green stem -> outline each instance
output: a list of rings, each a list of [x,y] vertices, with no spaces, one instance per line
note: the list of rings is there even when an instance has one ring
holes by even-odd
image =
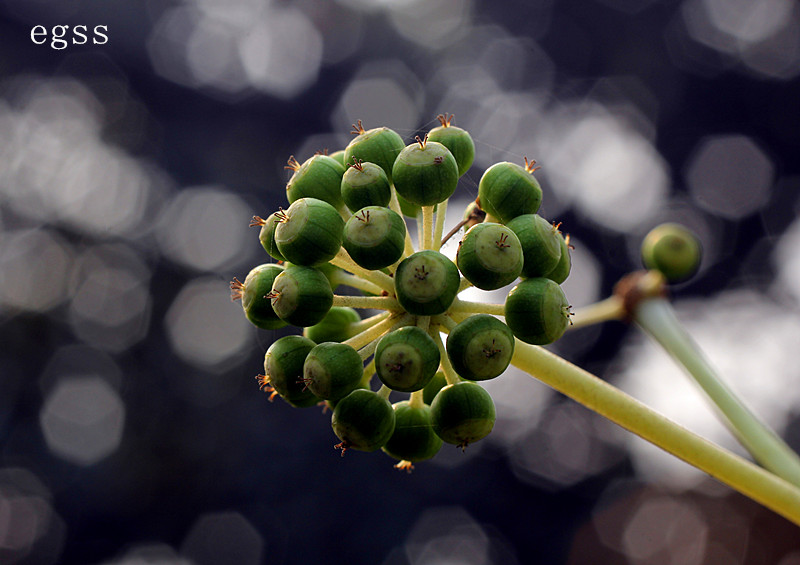
[[[540,347],[533,346],[517,340],[512,360],[512,364],[581,404],[712,476],[800,526],[800,490],[788,482],[693,433],[675,423],[597,377]]]
[[[475,314],[479,313],[504,316],[505,304],[494,304],[466,301],[456,298],[448,310],[450,312],[465,312]]]
[[[420,249],[429,250],[433,249],[433,206],[422,206],[422,221],[423,231],[422,236],[423,238],[420,242]]]
[[[566,329],[576,329],[603,322],[613,320],[622,320],[625,316],[624,302],[620,297],[614,295],[590,305],[575,310],[574,316],[571,320],[571,325]]]
[[[433,245],[435,245],[435,250],[440,250],[447,208],[448,201],[447,199],[438,204],[436,215],[435,226],[433,238]]]
[[[409,405],[410,407],[419,409],[423,408],[425,404],[424,401],[424,394],[423,390],[419,390],[411,393],[409,399]]]
[[[776,434],[756,417],[725,384],[717,375],[715,370],[677,319],[672,307],[665,298],[651,298],[638,303],[634,313],[634,320],[672,356],[707,394],[719,411],[731,431],[759,463],[787,481],[800,486],[800,457]]]
[[[399,317],[391,316],[385,319],[366,330],[346,340],[342,343],[349,345],[358,350],[364,347],[374,340],[380,337],[385,333],[394,329],[399,326],[411,324],[412,316],[405,314]]]
[[[343,247],[334,258],[329,262],[332,264],[348,271],[356,275],[373,283],[382,289],[391,293],[394,292],[394,284],[393,279],[384,273],[377,271],[373,271],[365,269],[356,264],[349,256]]]
[[[356,276],[343,270],[337,270],[332,276],[332,286],[344,285],[377,295],[380,295],[383,289],[377,285],[358,276]]]
[[[439,332],[439,328],[435,326],[431,326],[428,331],[429,335],[433,338],[436,343],[440,353],[440,361],[441,367],[448,385],[457,383],[461,381],[461,379],[452,367],[444,345]]]
[[[374,326],[376,324],[392,315],[392,311],[384,311],[367,318],[363,319],[359,322],[355,322],[348,326],[348,331],[352,334],[351,337]]]
[[[387,400],[388,400],[390,395],[392,391],[393,390],[385,385],[381,385],[380,389],[377,392],[378,396],[379,396]]]
[[[400,306],[396,299],[386,296],[363,296],[333,295],[333,306],[369,309],[396,310],[400,310]]]
[[[398,214],[401,218],[405,218],[399,203],[393,184],[391,190],[391,196],[389,206],[391,210]],[[413,243],[410,236],[410,234],[407,229],[404,244],[404,250],[403,257],[411,256],[414,252]]]

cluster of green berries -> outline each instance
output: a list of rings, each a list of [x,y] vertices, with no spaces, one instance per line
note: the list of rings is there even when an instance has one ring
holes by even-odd
[[[543,193],[534,175],[535,162],[494,164],[480,178],[477,199],[469,206],[456,230],[442,236],[447,202],[474,161],[475,146],[468,132],[451,124],[453,116],[438,116],[441,125],[407,145],[396,132],[386,127],[365,130],[359,121],[346,148],[331,154],[317,154],[302,163],[290,158],[288,167],[294,172],[285,189],[289,205],[264,218],[255,216],[251,225],[260,227],[259,239],[266,252],[279,263],[262,264],[252,269],[243,282],[231,282],[233,298],[240,298],[247,319],[261,329],[277,329],[289,324],[303,328],[303,334],[278,338],[265,353],[264,374],[257,377],[263,389],[299,408],[322,403],[332,410],[332,427],[342,450],[383,451],[399,461],[399,469],[434,456],[445,441],[463,448],[491,433],[496,418],[492,397],[478,382],[501,376],[512,360],[516,339],[536,345],[550,344],[562,335],[570,321],[570,307],[560,286],[570,273],[569,242],[557,227],[538,215]],[[459,300],[458,294],[470,286],[493,291],[518,281],[501,306]],[[458,248],[455,262],[440,252],[441,246],[463,227],[466,231]],[[414,250],[404,217],[416,218],[420,250]],[[340,284],[352,288],[357,294],[334,295]],[[355,309],[383,310],[364,320]],[[392,392],[404,398],[391,404]]]

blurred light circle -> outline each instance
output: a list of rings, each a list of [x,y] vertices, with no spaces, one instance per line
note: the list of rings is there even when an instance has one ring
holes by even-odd
[[[406,38],[429,49],[437,49],[452,44],[466,34],[470,28],[470,15],[472,3],[470,0],[416,0],[412,1],[396,2],[390,14],[390,20],[397,31]]]
[[[697,146],[689,159],[686,169],[686,179],[691,194],[697,205],[708,211],[728,219],[736,219],[744,217],[756,211],[767,203],[770,197],[774,180],[774,166],[771,159],[748,137],[741,135],[727,135],[704,138]]]
[[[693,508],[691,504],[668,497],[646,499],[629,519],[622,537],[622,549],[632,564],[639,564],[660,562],[678,565],[700,565],[707,562],[704,560],[708,539],[708,525],[701,512]],[[658,560],[658,556],[666,554],[670,557],[664,561]]]
[[[394,129],[404,138],[417,127],[421,105],[414,94],[398,80],[406,72],[400,71],[397,77],[368,77],[355,79],[347,86],[340,99],[334,115],[334,127],[338,130],[344,129],[344,124],[361,120],[365,129],[385,126]]]
[[[221,563],[234,563],[238,565],[257,565],[264,563],[263,559],[264,541],[260,533],[239,512],[224,512],[215,514],[207,513],[198,518],[185,538],[181,547],[181,553],[187,557],[196,565],[217,565]]]
[[[201,278],[190,282],[181,291],[170,306],[165,318],[167,333],[174,352],[188,364],[210,370],[228,369],[243,357],[243,353],[252,340],[254,327],[247,321],[239,304],[231,302],[229,284],[216,279]]]
[[[116,391],[102,378],[94,376],[78,376],[61,379],[48,395],[40,414],[40,424],[48,446],[54,454],[73,463],[81,465],[90,465],[103,459],[115,451],[120,444],[125,420],[125,406]]]
[[[784,289],[789,291],[799,305],[800,303],[800,251],[800,218],[793,222],[782,236],[775,246],[772,257],[777,273],[776,283]]]
[[[156,235],[164,255],[179,264],[201,271],[215,271],[242,261],[242,250],[247,248],[246,243],[256,236],[248,225],[252,212],[241,198],[220,188],[208,187],[187,188],[178,193],[161,213],[158,219]]]

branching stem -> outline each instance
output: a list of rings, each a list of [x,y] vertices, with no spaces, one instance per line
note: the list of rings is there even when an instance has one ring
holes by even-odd
[[[474,314],[480,313],[494,315],[504,316],[505,308],[505,304],[492,304],[467,301],[456,298],[448,310],[450,312],[462,312]]]

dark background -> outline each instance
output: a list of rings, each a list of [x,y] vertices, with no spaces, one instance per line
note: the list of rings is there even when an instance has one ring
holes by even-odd
[[[533,2],[265,0],[163,2],[0,0],[0,564],[193,563],[513,564],[523,563],[800,563],[797,528],[745,499],[695,475],[654,473],[625,434],[570,401],[515,374],[493,389],[500,419],[495,435],[463,453],[450,448],[405,476],[382,453],[337,455],[327,415],[268,402],[253,379],[276,332],[255,330],[228,299],[227,282],[267,259],[247,221],[285,204],[286,158],[345,146],[351,122],[393,126],[407,141],[436,124],[435,115],[447,111],[475,136],[478,158],[451,204],[453,224],[466,202],[474,198],[482,169],[498,160],[538,159],[547,215],[562,222],[576,242],[575,269],[565,288],[576,308],[606,296],[620,276],[638,267],[637,246],[646,230],[663,220],[683,221],[699,234],[707,253],[699,276],[673,289],[677,304],[700,334],[714,337],[721,366],[745,370],[744,395],[797,449],[800,445],[799,373],[790,355],[799,337],[798,188],[800,133],[800,10],[795,2],[586,0]],[[631,375],[684,379],[665,359],[649,357],[635,330],[618,323],[569,334],[554,350],[622,387]],[[56,48],[31,42],[33,25],[107,26],[108,42]],[[747,392],[755,379],[763,396]]]

